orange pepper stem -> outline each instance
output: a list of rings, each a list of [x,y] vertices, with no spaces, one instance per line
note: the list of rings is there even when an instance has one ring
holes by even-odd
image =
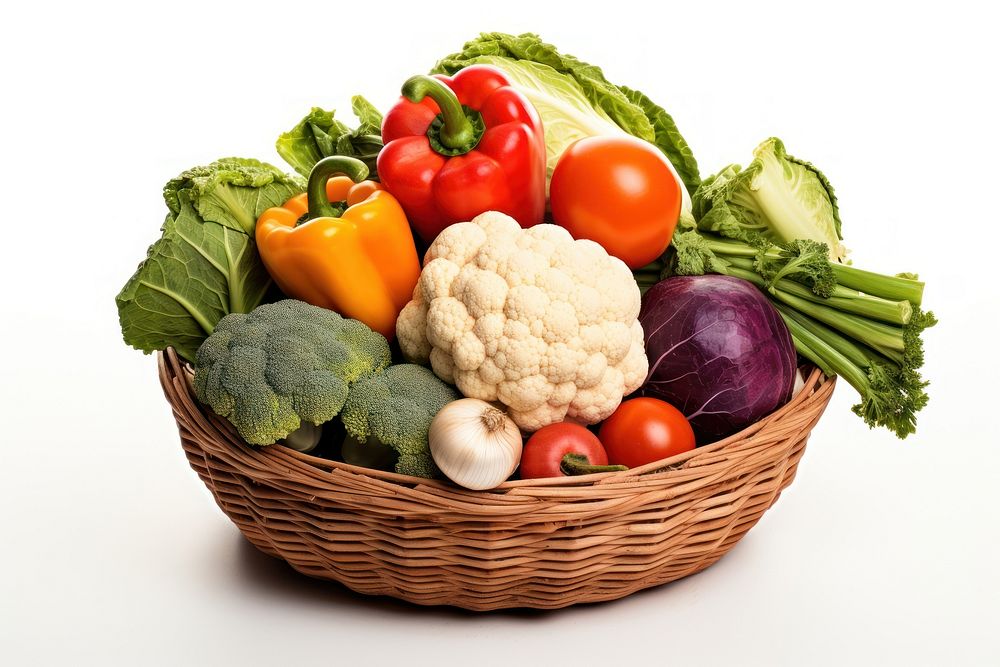
[[[344,208],[330,202],[327,196],[326,187],[329,178],[338,174],[344,174],[356,183],[365,180],[369,173],[369,169],[362,161],[352,157],[344,156],[329,156],[318,161],[311,170],[307,186],[308,219],[323,217],[338,218],[343,214]]]

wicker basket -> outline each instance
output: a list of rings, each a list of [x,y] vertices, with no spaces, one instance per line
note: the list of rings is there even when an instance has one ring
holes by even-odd
[[[159,358],[159,377],[173,411],[187,458],[226,514],[258,549],[284,560],[303,574],[335,581],[364,594],[387,595],[426,605],[452,605],[473,610],[523,607],[552,609],[574,604],[615,599],[701,571],[717,561],[752,527],[792,481],[809,434],[827,406],[835,384],[816,369],[809,374],[803,391],[779,411],[730,438],[642,468],[579,477],[507,482],[492,492],[473,492],[445,483],[366,469],[302,454],[281,446],[250,448],[226,421],[199,405],[191,391],[191,371],[170,349]]]

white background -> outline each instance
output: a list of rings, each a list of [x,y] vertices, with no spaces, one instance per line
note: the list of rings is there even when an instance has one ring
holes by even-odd
[[[998,133],[996,19],[964,3],[846,4],[676,3],[657,11],[626,2],[558,9],[539,3],[411,2],[407,8],[326,1],[318,3],[132,3],[115,7],[90,3],[5,10],[0,48],[2,87],[0,348],[3,352],[0,391],[0,662],[11,665],[46,664],[490,664],[918,665],[1000,664],[1000,556],[998,400]],[[707,174],[730,162],[746,163],[759,140],[778,134],[792,152],[821,166],[840,194],[846,240],[858,265],[887,272],[919,270],[941,325],[925,335],[932,402],[920,417],[919,434],[904,442],[865,427],[849,410],[854,393],[844,382],[812,438],[795,483],[753,531],[723,561],[696,577],[612,603],[548,613],[469,614],[356,596],[334,585],[308,580],[247,546],[185,462],[170,413],[157,385],[154,360],[122,345],[112,299],[159,232],[162,183],[186,168],[232,154],[279,162],[272,141],[315,105],[347,110],[350,95],[361,91],[384,110],[407,75],[426,69],[481,30],[536,31],[563,50],[603,67],[610,80],[642,89],[672,113]]]

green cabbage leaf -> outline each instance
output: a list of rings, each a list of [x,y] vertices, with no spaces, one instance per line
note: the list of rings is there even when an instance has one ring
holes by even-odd
[[[256,250],[254,231],[257,218],[267,208],[278,206],[306,188],[302,178],[287,175],[270,165],[252,159],[226,158],[207,165],[186,171],[165,186],[164,197],[170,211],[161,229],[162,235],[147,251],[147,256],[115,298],[124,342],[147,353],[172,347],[185,359],[193,361],[198,348],[223,317],[231,313],[248,313],[265,300],[272,282]]]

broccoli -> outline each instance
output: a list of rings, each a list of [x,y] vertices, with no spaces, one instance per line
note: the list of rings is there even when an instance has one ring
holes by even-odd
[[[358,452],[371,451],[365,460],[379,458],[384,445],[392,449],[398,457],[393,468],[397,473],[426,478],[441,476],[431,456],[428,444],[428,431],[432,420],[439,410],[460,397],[453,388],[441,380],[428,368],[412,364],[392,365],[384,371],[370,373],[353,384],[340,417]],[[358,465],[369,465],[359,459]]]
[[[321,425],[336,416],[347,401],[350,384],[367,374],[385,368],[391,361],[390,348],[385,338],[358,321],[344,318],[332,311],[290,299],[258,307],[248,314],[230,314],[221,319],[210,336],[201,344],[196,356],[194,387],[198,399],[230,421],[249,444],[270,445],[298,429],[303,421]]]

